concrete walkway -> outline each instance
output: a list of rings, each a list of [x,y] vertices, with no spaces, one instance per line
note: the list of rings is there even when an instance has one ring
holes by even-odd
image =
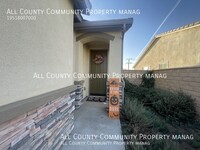
[[[69,138],[70,138],[61,148],[61,150],[103,150],[101,149],[108,150],[125,150],[123,143],[123,140],[117,139],[112,139],[113,135],[121,135],[121,128],[120,121],[117,119],[113,119],[109,118],[107,113],[105,109],[106,108],[106,104],[105,103],[95,102],[90,102],[86,101],[79,109],[75,111],[75,125],[74,129],[70,135]],[[108,139],[110,135],[111,139]]]

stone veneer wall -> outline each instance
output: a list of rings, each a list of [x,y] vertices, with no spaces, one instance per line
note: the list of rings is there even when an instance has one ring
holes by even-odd
[[[3,150],[27,150],[29,149],[34,150],[38,149],[55,150],[60,148],[64,141],[60,138],[62,134],[67,135],[73,130],[74,126],[74,117],[73,112],[75,108],[74,104],[75,98],[75,92],[70,93],[70,94],[63,96],[44,105],[36,109],[26,113],[18,117],[0,124],[0,149]]]
[[[75,100],[75,107],[76,109],[80,108],[83,103],[84,98],[83,97],[83,92],[84,86],[83,88],[84,80],[80,80],[82,81],[74,81],[74,83],[76,86],[75,95],[76,93]]]
[[[75,103],[75,107],[76,109],[80,108],[83,103],[83,84],[77,84],[79,85],[75,85],[77,86],[76,93]]]
[[[183,68],[175,68],[159,70],[154,70],[154,73],[157,74],[166,74],[167,76],[167,78],[166,79],[162,78],[156,78],[155,81],[155,88],[165,89],[175,91],[180,91],[180,90],[196,99],[196,106],[198,114],[200,115],[200,67],[185,67]],[[131,73],[135,74],[139,72],[141,73],[147,72],[143,70],[140,71],[136,70],[130,70],[128,71],[124,71],[124,73]],[[140,78],[136,79],[130,79],[126,78],[132,83],[137,83],[137,85],[141,83],[141,79]]]

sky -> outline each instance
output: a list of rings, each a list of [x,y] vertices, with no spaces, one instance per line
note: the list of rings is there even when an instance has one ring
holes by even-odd
[[[116,13],[117,14],[102,15],[92,14],[88,16],[84,15],[84,19],[91,21],[100,20],[116,19],[129,18],[133,18],[134,20],[132,27],[126,32],[124,39],[124,68],[127,69],[127,58],[132,58],[132,67],[134,62],[143,49],[145,48],[152,39],[154,35],[168,31],[200,20],[200,0],[90,0],[92,6],[92,10],[97,9],[113,9],[117,10],[122,9],[126,10],[128,9],[135,10],[139,9],[140,14],[132,14],[124,15]]]

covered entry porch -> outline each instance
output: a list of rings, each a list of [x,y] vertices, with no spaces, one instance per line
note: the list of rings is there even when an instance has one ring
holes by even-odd
[[[131,18],[129,19],[112,20],[100,21],[94,21],[90,22],[86,21],[80,23],[76,23],[74,29],[76,33],[76,41],[74,41],[74,45],[75,49],[74,54],[75,65],[74,68],[74,72],[85,74],[108,74],[102,79],[78,78],[75,79],[76,83],[80,82],[83,90],[82,97],[85,98],[92,95],[99,96],[107,96],[107,89],[106,84],[108,79],[115,77],[114,74],[119,74],[122,72],[123,58],[123,40],[125,32],[132,26],[133,19]]]

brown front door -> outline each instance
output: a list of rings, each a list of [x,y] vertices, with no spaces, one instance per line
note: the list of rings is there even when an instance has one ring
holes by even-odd
[[[90,73],[94,75],[102,75],[107,73],[107,51],[105,50],[91,50],[90,61]],[[106,95],[106,83],[107,79],[106,77],[104,78],[90,78],[90,95]]]

